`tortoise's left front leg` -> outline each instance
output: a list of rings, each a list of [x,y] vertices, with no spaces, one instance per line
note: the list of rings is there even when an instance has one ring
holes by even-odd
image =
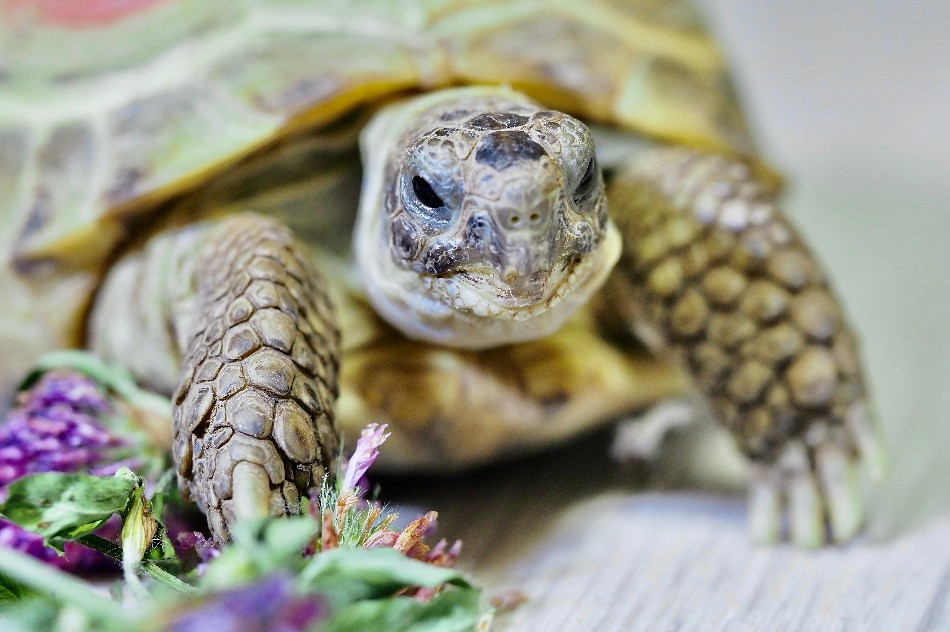
[[[217,541],[226,540],[236,521],[247,518],[298,513],[300,493],[320,484],[331,468],[339,442],[332,408],[337,394],[339,340],[323,279],[314,268],[310,254],[287,229],[270,219],[251,213],[156,234],[144,248],[126,256],[111,270],[98,297],[92,321],[91,346],[103,356],[122,362],[153,386],[173,391],[174,415],[173,451],[183,495],[199,504]]]
[[[845,541],[858,531],[863,519],[856,467],[862,462],[879,472],[883,457],[869,411],[855,337],[818,263],[777,206],[771,189],[755,179],[746,164],[720,156],[684,149],[656,149],[615,177],[607,199],[624,236],[626,249],[618,271],[629,283],[638,312],[631,317],[645,338],[680,358],[710,401],[719,421],[728,428],[755,467],[750,504],[751,530],[758,541],[776,541],[785,527],[794,542],[813,546],[822,543],[827,525],[832,541]]]

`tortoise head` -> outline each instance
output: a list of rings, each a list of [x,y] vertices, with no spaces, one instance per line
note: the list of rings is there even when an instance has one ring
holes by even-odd
[[[558,328],[599,287],[619,256],[619,235],[608,218],[603,178],[596,160],[591,134],[583,123],[561,112],[549,111],[506,89],[470,88],[433,93],[381,111],[364,133],[362,143],[366,168],[358,229],[355,236],[357,256],[370,297],[380,314],[407,335],[451,346],[481,348],[546,336]]]

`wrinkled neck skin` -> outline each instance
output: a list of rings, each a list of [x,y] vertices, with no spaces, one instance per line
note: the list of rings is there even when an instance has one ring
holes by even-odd
[[[361,137],[365,176],[353,247],[368,296],[380,315],[408,337],[453,347],[479,349],[545,337],[555,332],[599,288],[620,256],[620,234],[608,218],[603,179],[588,128],[568,115],[547,110],[508,88],[457,88],[431,93],[387,107],[375,116]]]

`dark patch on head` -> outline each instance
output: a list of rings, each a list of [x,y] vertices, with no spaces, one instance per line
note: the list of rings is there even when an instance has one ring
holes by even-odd
[[[430,131],[427,136],[431,138],[453,138],[457,133],[457,129],[453,128],[439,127],[440,128],[435,128]]]
[[[460,263],[456,255],[456,250],[444,244],[435,244],[424,253],[421,258],[422,269],[428,274],[440,276],[455,272]]]
[[[464,237],[466,241],[476,242],[480,242],[489,238],[491,231],[488,221],[484,217],[477,215],[470,217],[465,228],[465,232]]]
[[[502,248],[497,234],[491,221],[479,213],[469,218],[464,230],[463,241],[467,250],[471,254],[476,254],[482,260],[494,263],[498,262]]]
[[[591,252],[596,245],[598,241],[591,225],[587,223],[583,223],[576,228],[574,244],[574,248],[576,252],[583,255]]]
[[[528,122],[528,117],[519,114],[508,112],[493,112],[479,115],[469,120],[464,124],[466,128],[483,131],[499,130],[522,126]]]
[[[498,131],[485,136],[479,144],[474,158],[478,163],[490,166],[499,171],[504,170],[519,160],[537,160],[546,154],[543,147],[523,131]]]
[[[397,255],[406,260],[412,260],[417,256],[422,244],[422,237],[411,223],[404,217],[400,217],[391,222],[391,243]]]

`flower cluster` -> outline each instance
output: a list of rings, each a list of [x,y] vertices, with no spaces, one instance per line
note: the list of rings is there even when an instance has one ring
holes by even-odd
[[[108,432],[99,420],[113,413],[111,404],[94,380],[78,372],[63,369],[46,372],[30,389],[19,394],[15,406],[0,429],[0,493],[12,482],[26,475],[45,472],[88,472],[101,475],[110,475],[129,462],[123,460],[130,446],[122,439]],[[98,554],[78,545],[67,543],[65,559],[43,544],[42,537],[0,519],[0,546],[17,549],[48,563],[75,571],[93,570],[102,559]]]
[[[94,474],[111,475],[122,465],[113,458],[118,450],[128,446],[123,440],[109,433],[98,420],[112,412],[110,404],[93,379],[67,369],[46,372],[33,387],[19,395],[16,406],[0,429],[0,487],[26,475],[43,472],[70,472],[87,471]]]
[[[379,448],[389,436],[385,426],[373,423],[364,428],[352,455],[343,466],[343,477],[335,490],[325,485],[321,491],[314,490],[310,497],[310,512],[321,526],[318,540],[310,552],[325,551],[342,546],[354,546],[366,548],[391,548],[409,557],[437,566],[452,568],[461,551],[461,541],[457,541],[450,547],[444,538],[432,548],[424,540],[436,530],[438,512],[431,511],[416,519],[400,530],[390,528],[398,518],[398,514],[387,511],[377,502],[365,500],[365,495],[369,487],[366,478],[367,471],[379,455]],[[437,592],[431,589],[418,589],[415,595],[422,599],[429,599]]]

